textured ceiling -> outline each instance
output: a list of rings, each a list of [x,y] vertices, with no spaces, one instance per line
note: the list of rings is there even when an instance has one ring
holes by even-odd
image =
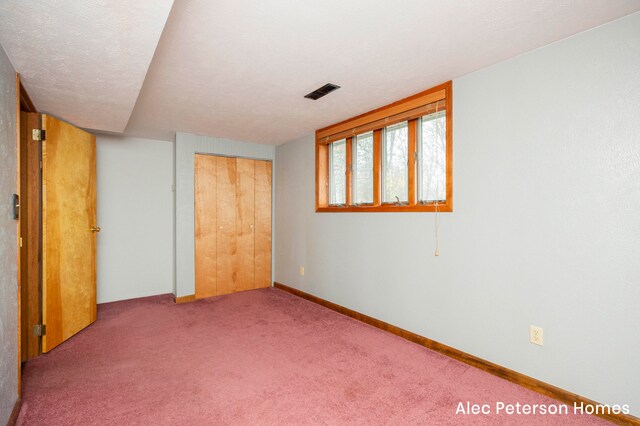
[[[447,2],[439,0],[327,0],[319,1],[281,0],[174,0],[148,0],[124,1],[2,0],[0,7],[0,41],[23,78],[37,107],[82,127],[154,139],[172,140],[179,131],[271,144],[280,144],[320,128],[566,37],[640,10],[640,0],[460,0]],[[343,87],[319,101],[304,100],[303,95],[329,82]]]
[[[18,71],[26,88],[38,110],[52,114],[81,127],[114,132],[124,131],[139,93],[174,0],[85,0],[79,1],[57,0],[1,0],[0,5],[0,42]]]
[[[279,144],[313,131],[318,128],[367,111],[457,77],[639,10],[640,0],[530,0],[526,1],[498,0],[477,1],[405,0],[401,2],[362,0],[301,1],[297,0],[176,0],[127,130],[128,135],[173,140],[175,130],[263,143]],[[343,87],[318,101],[304,99],[303,95],[329,82]]]

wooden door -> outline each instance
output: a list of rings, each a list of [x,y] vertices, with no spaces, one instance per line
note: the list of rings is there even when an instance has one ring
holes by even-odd
[[[271,268],[272,262],[271,258],[272,238],[272,207],[271,203],[272,199],[272,161],[255,161],[255,288],[259,288],[270,287],[272,283],[271,278]]]
[[[237,182],[236,186],[237,206],[237,274],[236,291],[250,290],[255,288],[255,235],[254,231],[255,227],[255,209],[254,205],[255,199],[255,160],[238,158],[236,163],[237,171]]]
[[[195,295],[197,299],[209,297],[217,295],[217,287],[216,282],[217,274],[216,270],[217,244],[216,236],[217,222],[217,206],[216,199],[217,195],[216,172],[217,157],[208,155],[195,155],[194,170],[195,174],[194,189],[195,202],[194,206],[195,212],[195,279],[196,283],[195,290]]]
[[[216,282],[218,295],[232,293],[237,290],[237,208],[236,183],[237,179],[236,158],[216,157],[216,219],[217,223],[216,266]]]
[[[42,115],[42,128],[45,132],[45,139],[42,144],[42,267],[42,319],[47,331],[42,339],[42,351],[46,353],[96,320],[96,234],[99,230],[96,225],[95,136],[47,115]]]
[[[196,298],[200,298],[271,286],[271,162],[250,159],[221,157],[197,154],[195,160],[195,286]]]

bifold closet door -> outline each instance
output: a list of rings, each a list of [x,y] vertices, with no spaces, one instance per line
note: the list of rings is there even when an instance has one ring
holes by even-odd
[[[217,227],[217,252],[215,269],[217,288],[217,295],[232,293],[236,291],[236,287],[238,271],[237,252],[237,221],[238,199],[236,191],[237,169],[237,163],[235,158],[221,157],[216,157],[216,183],[217,203],[216,207]],[[206,213],[208,217],[212,213]]]
[[[196,155],[195,162],[195,266],[196,298],[201,298],[271,286],[271,161],[266,161],[205,155]]]
[[[271,258],[272,238],[272,207],[271,203],[272,199],[272,163],[268,161],[255,160],[255,288],[271,287],[271,268],[272,262]]]
[[[194,184],[195,194],[195,280],[196,284],[195,289],[196,298],[203,298],[217,295],[216,276],[216,265],[217,243],[216,239],[217,219],[216,214],[217,206],[216,199],[217,157],[206,155],[195,155],[195,161],[194,165],[195,179]]]
[[[237,258],[236,291],[255,289],[255,215],[256,211],[255,206],[255,160],[238,158],[236,162],[237,173],[236,178],[237,210],[236,220],[237,230]]]

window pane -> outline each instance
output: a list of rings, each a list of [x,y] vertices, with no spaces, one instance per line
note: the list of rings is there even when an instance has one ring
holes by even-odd
[[[446,115],[444,111],[429,115],[421,118],[420,142],[419,146],[420,154],[420,165],[419,170],[420,176],[419,201],[423,201],[432,202],[436,200],[446,202]]]
[[[333,143],[329,145],[330,179],[330,198],[329,203],[334,205],[346,203],[346,142],[344,139]]]
[[[383,202],[408,202],[408,126],[406,121],[392,126],[385,128],[383,146],[383,161],[382,186]]]
[[[354,195],[354,201],[356,204],[373,203],[373,132],[356,136],[354,146],[354,156],[355,160],[353,164],[354,169],[353,173]]]

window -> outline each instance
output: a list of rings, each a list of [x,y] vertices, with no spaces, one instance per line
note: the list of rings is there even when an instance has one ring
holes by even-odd
[[[418,151],[419,165],[418,169],[419,175],[420,191],[418,201],[422,203],[427,202],[433,202],[437,200],[441,202],[446,200],[446,136],[445,132],[446,124],[446,117],[444,111],[421,117],[420,124]]]
[[[329,148],[330,153],[329,158],[330,166],[329,186],[331,190],[329,205],[344,205],[346,202],[346,183],[345,179],[346,173],[346,142],[343,138],[343,140],[332,143]]]
[[[452,174],[452,83],[448,82],[426,91],[370,112],[316,131],[316,212],[352,212],[453,211]]]
[[[408,122],[402,122],[395,125],[384,128],[383,155],[383,164],[382,183],[383,203],[397,203],[408,202]]]
[[[374,143],[373,132],[367,132],[356,137],[354,143],[354,148],[353,177],[354,199],[354,204],[358,205],[373,204],[373,175]]]

